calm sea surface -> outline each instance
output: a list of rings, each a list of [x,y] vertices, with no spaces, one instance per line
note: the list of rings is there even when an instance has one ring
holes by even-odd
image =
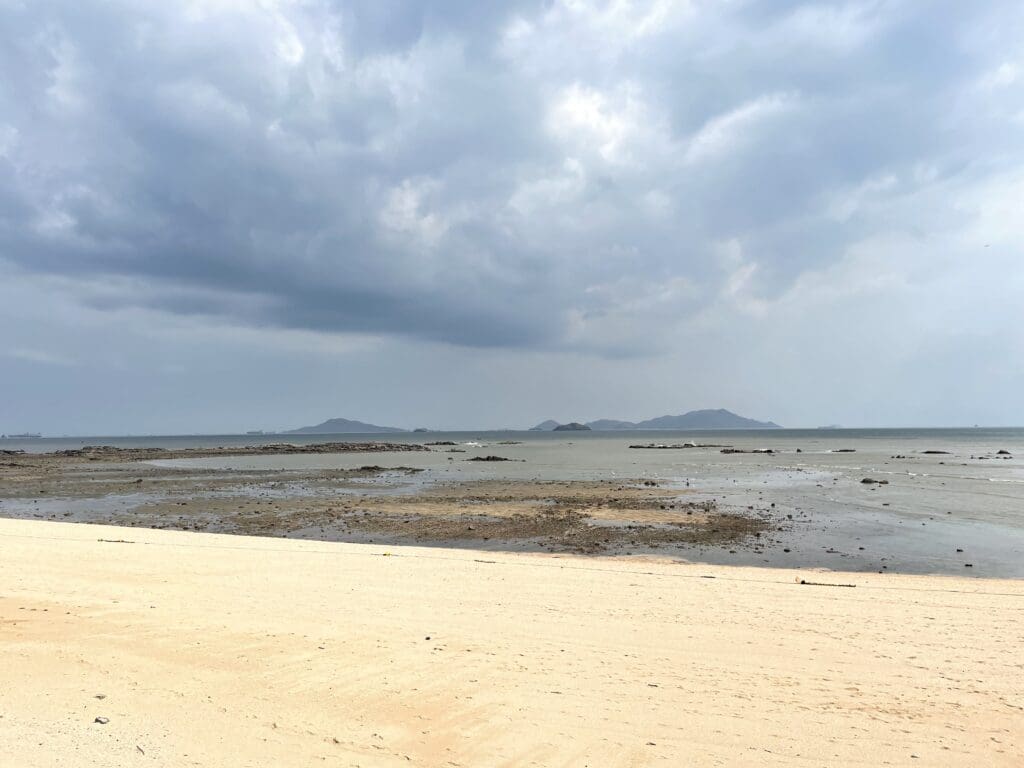
[[[374,454],[373,463],[424,468],[416,482],[497,478],[554,480],[650,478],[729,508],[770,508],[786,522],[790,553],[774,553],[765,558],[710,549],[696,554],[694,559],[725,563],[814,566],[848,570],[885,570],[1024,578],[1024,428],[994,429],[925,429],[593,432],[444,432],[361,435],[258,435],[54,438],[0,441],[0,447],[38,452],[97,445],[169,448],[253,445],[275,442],[308,444],[331,441],[456,442],[459,454],[442,447],[424,453]],[[160,461],[164,465],[234,469],[321,469],[357,467],[367,463],[367,454],[298,454],[294,455],[219,457]],[[635,449],[630,445],[683,443],[717,446],[676,449]],[[470,456],[493,454],[518,461],[497,463],[466,462]],[[773,453],[722,454],[720,445],[745,450],[773,449]],[[864,485],[862,478],[889,480],[887,485]]]

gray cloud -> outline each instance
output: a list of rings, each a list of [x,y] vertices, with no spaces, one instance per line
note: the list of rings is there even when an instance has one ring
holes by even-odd
[[[771,324],[826,313],[809,287],[836,273],[861,292],[847,310],[859,315],[882,291],[865,270],[892,270],[886,300],[904,308],[890,322],[908,322],[922,301],[906,276],[924,273],[942,285],[980,263],[996,279],[1020,249],[1018,216],[990,196],[1016,192],[1024,175],[1024,59],[1019,52],[1024,10],[1012,1],[664,2],[395,3],[391,2],[76,2],[7,0],[0,13],[0,262],[21,279],[60,277],[62,296],[90,311],[141,311],[225,326],[418,340],[459,347],[657,359],[686,347],[713,353],[750,333],[748,356],[771,347]],[[46,358],[17,342],[21,361]],[[996,302],[1014,282],[995,279]],[[862,334],[878,332],[870,317],[862,317]],[[886,252],[883,266],[864,254]]]

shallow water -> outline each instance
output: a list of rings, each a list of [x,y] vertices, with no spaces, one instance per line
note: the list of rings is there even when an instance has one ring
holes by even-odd
[[[43,452],[99,443],[124,447],[155,446],[169,449],[290,442],[306,444],[336,440],[410,442],[455,441],[464,453],[450,453],[447,445],[429,451],[373,455],[373,464],[398,464],[424,469],[405,490],[430,482],[482,479],[535,480],[653,479],[696,500],[714,499],[724,508],[770,510],[783,520],[783,547],[762,553],[708,549],[686,554],[691,559],[722,563],[781,565],[1024,578],[1024,429],[950,429],[946,430],[790,430],[713,432],[443,433],[386,435],[244,436],[52,439],[4,442],[1,447]],[[367,453],[234,456],[156,461],[161,466],[233,470],[353,469],[367,464]],[[722,454],[720,448],[634,449],[631,444],[678,444],[692,441],[749,450],[772,449],[775,453]],[[467,462],[467,458],[498,454],[511,462]],[[888,481],[887,485],[862,485],[865,477]],[[1009,450],[1013,458],[997,457],[999,450]],[[516,445],[502,445],[507,440],[522,441]]]

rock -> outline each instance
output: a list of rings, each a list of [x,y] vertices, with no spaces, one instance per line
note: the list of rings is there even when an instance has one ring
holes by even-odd
[[[105,724],[109,723],[109,718],[101,716],[97,716],[94,721],[94,722],[102,725]]]
[[[939,455],[949,455],[950,453],[949,451],[935,450],[926,450],[921,452],[922,454]]]
[[[878,484],[880,485],[889,484],[889,480],[877,480],[870,478],[865,478],[861,480],[861,484]]]
[[[1002,450],[997,451],[997,455],[1011,456],[1009,455],[1011,455],[1010,451],[1004,449],[1000,449]]]
[[[499,462],[507,461],[511,461],[511,459],[494,455],[489,455],[481,457],[479,456],[472,457],[466,460],[469,461]]]

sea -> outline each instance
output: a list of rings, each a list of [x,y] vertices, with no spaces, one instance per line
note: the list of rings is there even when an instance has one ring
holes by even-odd
[[[766,511],[780,521],[782,545],[764,553],[713,548],[685,554],[685,558],[704,562],[858,571],[941,573],[988,578],[1024,578],[1024,428],[950,429],[804,429],[704,431],[452,432],[316,435],[206,435],[5,439],[0,449],[46,452],[96,445],[176,449],[267,444],[380,441],[414,443],[451,442],[432,451],[374,455],[372,463],[410,466],[427,470],[416,476],[416,483],[472,479],[653,481],[697,500],[712,499],[723,509]],[[354,468],[368,463],[366,453],[229,456],[159,460],[162,465],[230,469],[315,469]],[[469,462],[468,457],[498,455],[510,462]]]

